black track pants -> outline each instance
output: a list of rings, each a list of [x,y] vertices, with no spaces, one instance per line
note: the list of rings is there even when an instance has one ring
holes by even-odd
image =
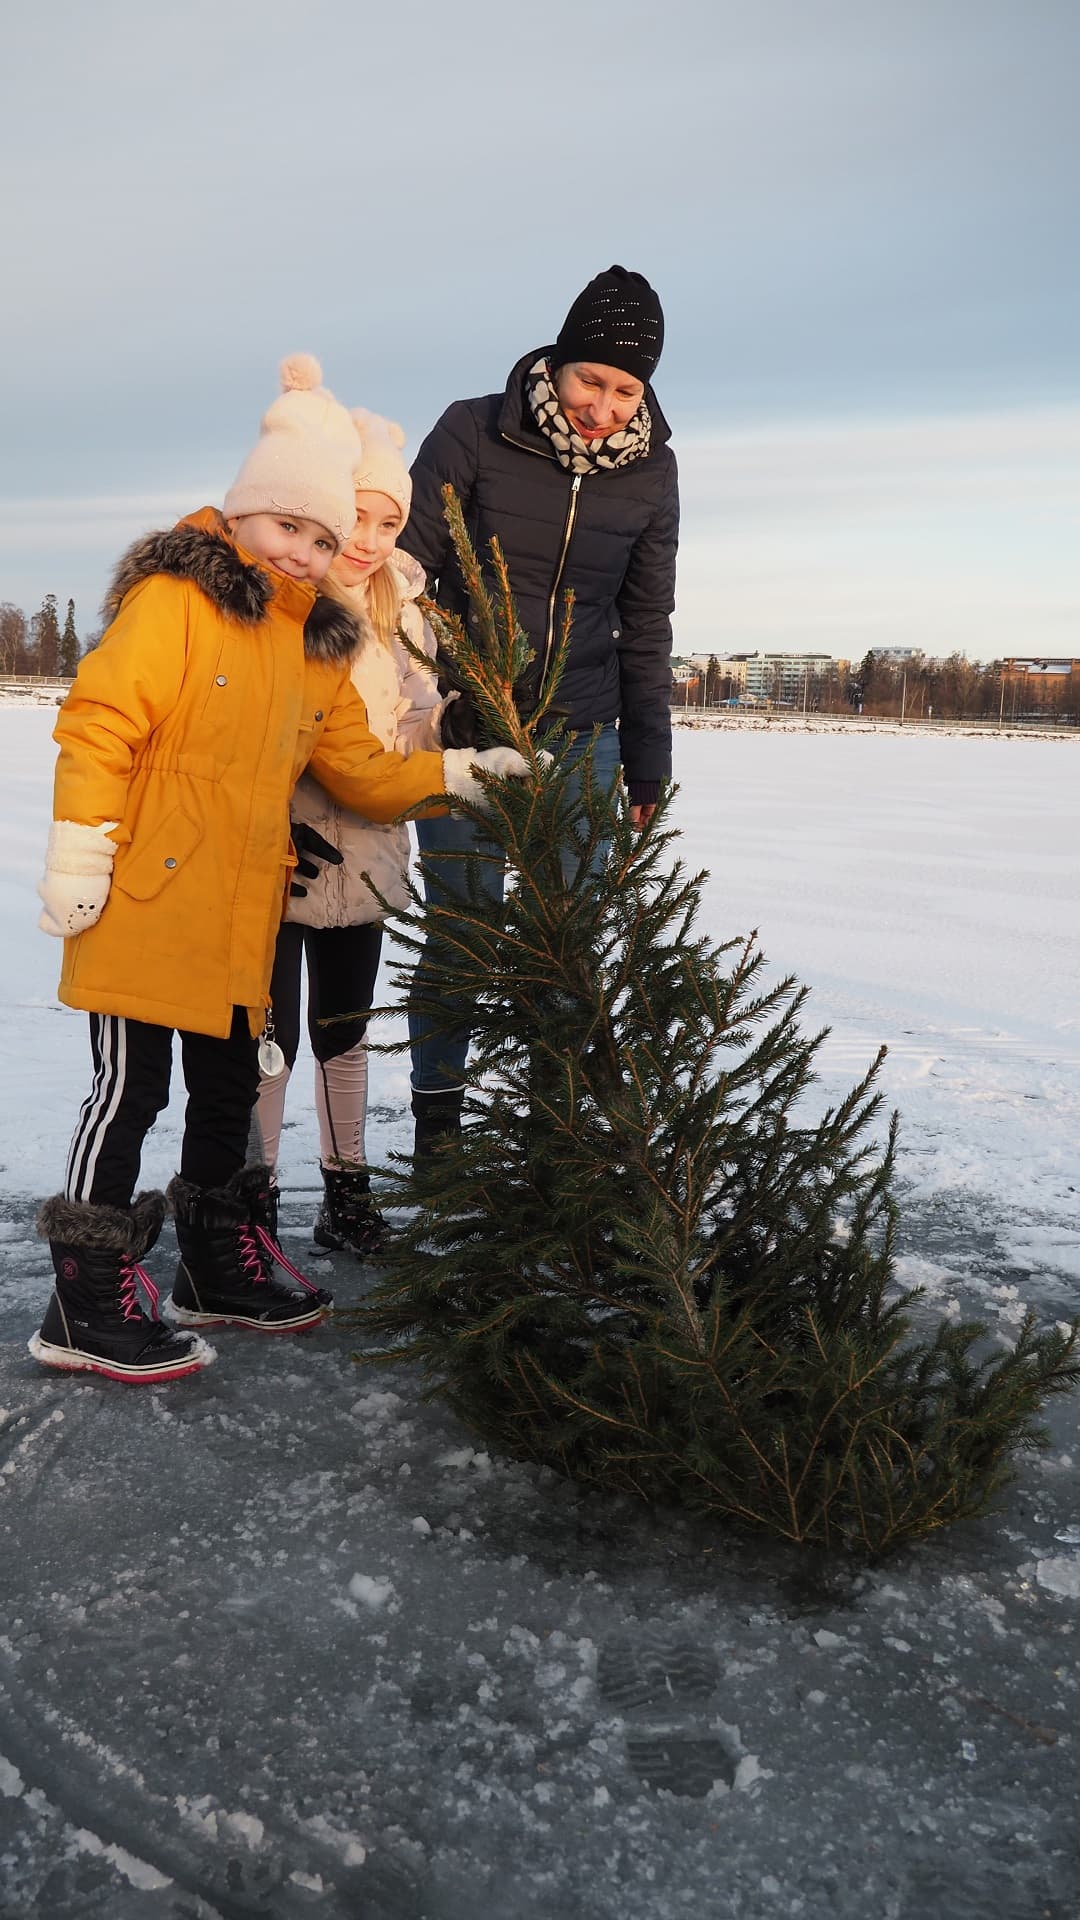
[[[138,1182],[141,1153],[146,1134],[169,1098],[174,1029],[112,1015],[89,1015],[94,1077],[92,1088],[82,1108],[69,1153],[65,1192],[70,1201],[128,1207]],[[202,1187],[220,1187],[244,1164],[251,1109],[258,1085],[257,1041],[250,1036],[246,1010],[236,1008],[230,1037],[223,1039],[182,1031],[179,1035],[188,1097],[180,1170],[183,1178]]]

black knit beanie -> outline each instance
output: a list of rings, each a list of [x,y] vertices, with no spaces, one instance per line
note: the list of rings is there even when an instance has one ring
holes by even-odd
[[[550,358],[553,371],[575,359],[612,367],[647,384],[660,360],[664,335],[664,319],[659,299],[645,277],[615,264],[589,282],[570,307]]]

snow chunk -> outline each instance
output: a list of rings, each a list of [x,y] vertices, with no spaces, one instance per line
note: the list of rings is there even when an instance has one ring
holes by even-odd
[[[825,1629],[820,1629],[815,1632],[813,1637],[817,1645],[824,1649],[831,1649],[843,1647],[847,1644],[843,1637]]]
[[[216,1840],[218,1836],[217,1814],[213,1807],[210,1795],[204,1795],[195,1800],[188,1800],[184,1795],[177,1795],[174,1802],[182,1818],[200,1829],[210,1838]]]
[[[0,1754],[0,1795],[10,1798],[18,1797],[25,1791],[25,1784],[19,1770]]]
[[[113,1843],[106,1844],[96,1834],[86,1829],[69,1829],[72,1850],[107,1859],[132,1886],[146,1890],[158,1891],[173,1884],[171,1878],[161,1873],[149,1863],[140,1859]]]
[[[1037,1560],[1035,1571],[1039,1584],[1054,1593],[1071,1598],[1080,1598],[1080,1555],[1059,1555]]]
[[[326,1816],[319,1814],[311,1817],[305,1824],[312,1834],[325,1841],[337,1851],[343,1862],[347,1867],[363,1865],[367,1857],[367,1848],[357,1836],[334,1826]]]
[[[351,1416],[358,1421],[374,1424],[394,1418],[404,1404],[402,1396],[391,1390],[372,1390],[353,1404],[350,1410]]]
[[[394,1597],[395,1591],[392,1581],[386,1578],[378,1578],[356,1572],[349,1581],[349,1593],[373,1612],[379,1610]]]
[[[737,1764],[733,1781],[733,1791],[747,1790],[760,1780],[772,1778],[772,1773],[761,1766],[757,1756],[750,1754],[744,1754]]]
[[[242,1841],[254,1852],[263,1846],[265,1831],[263,1823],[258,1817],[241,1812],[233,1813],[223,1813],[219,1816],[220,1826]]]
[[[431,1525],[425,1517],[421,1516],[415,1516],[411,1523],[411,1530],[418,1535],[430,1535],[432,1531]]]
[[[436,1457],[435,1466],[460,1469],[472,1466],[482,1475],[489,1475],[492,1470],[490,1457],[487,1452],[478,1452],[469,1447],[449,1451]]]

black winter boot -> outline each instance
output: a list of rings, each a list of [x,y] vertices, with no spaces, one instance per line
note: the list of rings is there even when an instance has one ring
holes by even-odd
[[[435,1092],[412,1091],[411,1102],[415,1122],[414,1141],[414,1164],[421,1162],[443,1141],[460,1134],[464,1092],[464,1088],[456,1087]]]
[[[376,1256],[387,1235],[387,1224],[371,1197],[369,1175],[366,1169],[358,1167],[323,1167],[321,1171],[324,1185],[324,1196],[320,1204],[313,1228],[313,1237],[318,1247],[330,1251],[351,1250],[364,1262]]]
[[[231,1324],[269,1333],[302,1331],[319,1323],[333,1300],[329,1292],[311,1285],[285,1255],[271,1231],[272,1183],[267,1167],[245,1167],[219,1189],[205,1189],[175,1177],[166,1193],[174,1214],[180,1259],[172,1295],[172,1307],[181,1324],[200,1326]],[[297,1283],[295,1287],[283,1285],[273,1273],[275,1263]]]
[[[197,1336],[180,1333],[157,1316],[158,1290],[139,1262],[159,1236],[166,1199],[160,1192],[144,1192],[136,1197],[131,1209],[69,1201],[60,1194],[43,1203],[38,1220],[39,1232],[50,1241],[56,1286],[39,1332],[29,1341],[29,1350],[41,1364],[58,1370],[89,1371],[128,1383],[155,1384],[196,1372],[215,1358],[213,1349]],[[140,1285],[152,1310],[145,1312],[139,1298]]]

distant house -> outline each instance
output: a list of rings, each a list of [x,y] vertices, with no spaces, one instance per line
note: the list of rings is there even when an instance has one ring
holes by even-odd
[[[1010,658],[1001,661],[1004,678],[1023,677],[1033,680],[1069,677],[1080,674],[1080,659],[1063,657],[1053,658]]]

